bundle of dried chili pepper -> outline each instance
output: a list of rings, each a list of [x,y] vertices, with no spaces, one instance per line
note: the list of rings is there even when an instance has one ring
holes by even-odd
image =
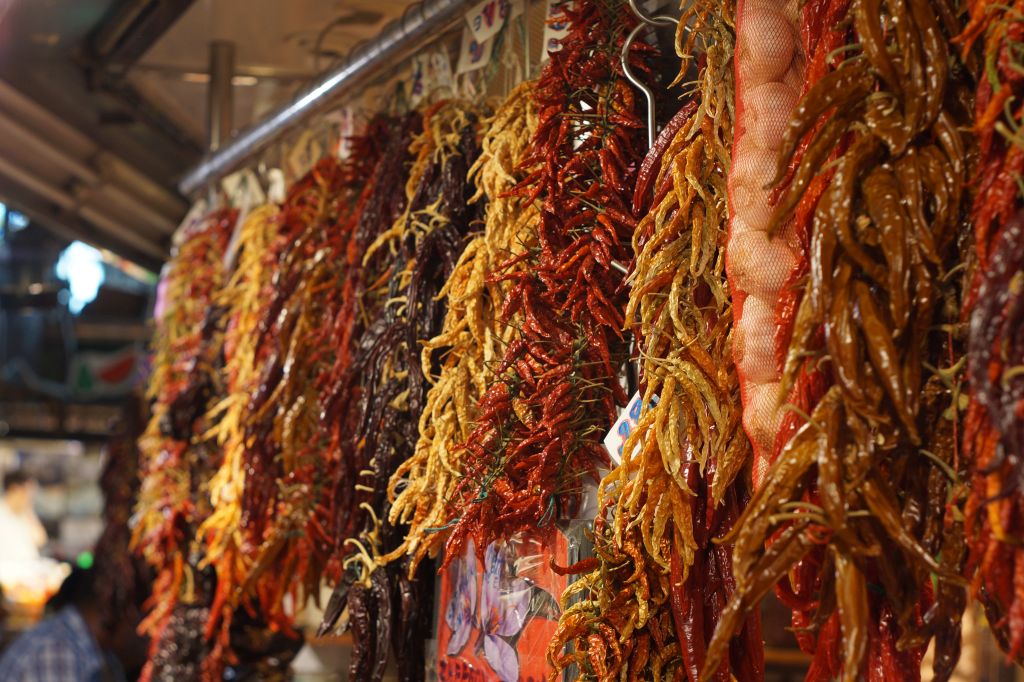
[[[418,436],[419,414],[423,411],[428,377],[437,372],[438,360],[433,354],[421,357],[420,341],[435,337],[440,330],[444,312],[444,300],[439,296],[464,247],[471,223],[478,219],[478,211],[468,203],[472,193],[466,177],[479,152],[476,136],[477,113],[473,107],[455,101],[438,103],[423,110],[421,131],[408,147],[412,161],[406,186],[406,207],[391,228],[380,234],[362,257],[369,276],[361,299],[368,318],[350,369],[359,381],[358,421],[348,447],[362,465],[357,479],[340,481],[354,489],[358,533],[343,539],[346,579],[325,619],[323,629],[331,629],[340,612],[342,590],[353,634],[352,679],[380,681],[393,650],[402,654],[397,660],[401,680],[422,678],[425,663],[426,605],[432,603],[433,574],[425,564],[416,573],[407,557],[387,564],[383,557],[403,545],[404,532],[389,521],[388,482],[401,462],[411,454]],[[378,191],[393,192],[393,188],[382,184]]]
[[[366,499],[358,497],[354,483],[364,476],[369,466],[354,434],[361,418],[362,366],[356,367],[355,359],[372,351],[371,340],[363,338],[371,320],[378,316],[382,302],[366,293],[380,286],[377,279],[387,274],[388,262],[379,255],[370,263],[364,263],[364,256],[379,236],[390,229],[406,209],[406,193],[398,190],[406,184],[410,168],[409,147],[414,136],[422,131],[422,120],[419,112],[413,112],[396,121],[380,121],[378,134],[387,140],[354,210],[354,228],[347,242],[345,254],[346,273],[335,310],[329,314],[324,332],[333,348],[331,364],[319,381],[319,400],[322,430],[338,466],[332,481],[336,553],[348,554],[342,544],[346,538],[355,537],[362,527],[365,515],[359,506]]]
[[[302,642],[291,633],[291,612],[286,610],[286,593],[299,605],[318,587],[331,552],[333,536],[322,528],[335,519],[323,482],[332,480],[333,460],[322,457],[315,438],[319,431],[316,386],[328,354],[318,329],[325,309],[335,302],[343,280],[341,268],[352,227],[355,200],[372,165],[377,139],[368,137],[355,140],[358,152],[347,165],[326,158],[294,186],[281,210],[269,205],[255,210],[240,228],[238,266],[227,286],[217,293],[202,328],[208,354],[217,358],[204,363],[213,382],[224,385],[222,399],[192,408],[204,415],[194,428],[203,438],[193,438],[193,448],[210,452],[203,472],[193,472],[191,498],[196,522],[181,535],[195,538],[185,571],[206,576],[189,579],[191,597],[169,621],[191,629],[199,612],[204,616],[203,630],[164,636],[166,646],[180,648],[181,640],[193,637],[202,641],[203,654],[197,658],[203,679],[219,679],[226,663],[263,669],[273,665],[270,659]],[[153,657],[150,674],[160,676],[182,664],[175,655]],[[293,644],[278,650],[268,629],[288,636]],[[211,440],[215,435],[224,449],[223,460]],[[236,625],[234,619],[240,612],[246,622]],[[262,648],[251,643],[258,640],[268,645]]]
[[[500,266],[490,277],[512,283],[502,314],[505,320],[521,313],[521,337],[505,348],[495,381],[479,402],[479,422],[459,455],[464,468],[448,508],[450,534],[446,547],[446,561],[461,555],[470,536],[480,553],[496,539],[573,514],[586,476],[596,477],[596,467],[608,460],[600,441],[625,397],[616,377],[627,350],[622,335],[625,293],[622,276],[613,264],[631,261],[629,241],[636,224],[628,207],[639,162],[643,125],[631,86],[621,73],[620,52],[634,18],[626,5],[610,0],[590,0],[565,7],[568,33],[534,85],[533,96],[540,119],[522,168],[529,174],[514,190],[529,202],[542,201],[537,247],[511,259],[507,266],[522,261],[527,267],[507,272]],[[637,74],[648,72],[641,56],[650,49],[638,40],[627,55]]]
[[[261,315],[272,284],[276,255],[274,246],[280,232],[279,211],[273,204],[255,208],[245,219],[239,229],[236,267],[229,280],[215,297],[225,311],[226,325],[224,336],[224,370],[225,396],[210,407],[208,418],[212,425],[211,437],[215,438],[223,453],[223,460],[209,483],[211,512],[197,532],[204,546],[206,562],[213,567],[224,596],[223,609],[218,609],[214,624],[219,621],[222,610],[230,612],[235,590],[245,581],[251,561],[243,551],[241,532],[241,504],[246,482],[244,463],[245,425],[249,396],[257,389],[262,360],[255,352]]]
[[[517,169],[538,121],[531,100],[532,81],[517,86],[493,116],[482,124],[482,152],[468,174],[477,187],[470,203],[485,202],[483,230],[472,236],[441,292],[448,306],[441,332],[423,344],[423,368],[431,383],[419,421],[419,434],[414,453],[396,471],[389,482],[390,522],[408,524],[409,528],[401,545],[385,559],[389,561],[406,554],[411,556],[411,571],[427,556],[436,556],[447,537],[440,530],[449,519],[447,505],[461,467],[457,446],[469,437],[477,416],[476,404],[493,381],[493,371],[503,351],[517,335],[515,325],[501,320],[501,307],[512,284],[487,278],[501,264],[536,246],[537,203],[508,193],[523,176]],[[435,376],[427,371],[437,360],[441,369]],[[521,260],[509,268],[525,268]]]
[[[980,148],[980,180],[973,210],[977,260],[963,315],[969,320],[968,373],[970,401],[965,422],[964,448],[971,467],[971,486],[966,515],[973,592],[985,607],[987,618],[1002,648],[1015,660],[1024,662],[1024,587],[1019,576],[1024,576],[1024,492],[1020,489],[1024,467],[1024,229],[1024,194],[1019,183],[1024,164],[1024,139],[1020,131],[1024,115],[1019,104],[1024,91],[1024,65],[1019,48],[1024,37],[1024,2],[1002,3],[980,0],[969,3],[970,20],[961,37],[967,59],[977,43],[982,47],[985,70],[978,84],[974,122]]]
[[[154,570],[155,576],[148,614],[139,628],[151,636],[150,660],[143,673],[143,679],[162,678],[155,662],[160,659],[162,648],[185,634],[176,631],[175,610],[203,601],[193,590],[197,568],[193,559],[193,545],[197,527],[209,510],[202,500],[205,485],[218,459],[203,436],[206,425],[201,418],[215,394],[219,315],[212,300],[223,279],[223,254],[236,218],[235,211],[217,211],[187,226],[162,281],[164,308],[158,319],[152,371],[146,396],[152,400],[151,417],[139,442],[143,480],[137,504],[138,521],[133,532],[133,543]],[[195,663],[204,665],[210,658],[200,658]]]
[[[583,679],[696,679],[704,668],[706,647],[725,604],[734,591],[730,545],[718,541],[734,524],[748,495],[752,449],[742,427],[739,383],[732,357],[732,312],[724,259],[727,209],[726,162],[732,138],[732,19],[728,3],[710,0],[688,4],[680,21],[679,46],[684,75],[693,61],[701,64],[692,98],[666,127],[641,167],[633,201],[642,218],[633,239],[636,254],[626,318],[634,321],[640,348],[644,410],[623,448],[621,464],[602,480],[594,538],[596,567],[566,590],[560,626],[548,652],[554,681],[570,663],[577,665]],[[731,666],[722,667],[716,679],[763,680],[763,647],[758,614],[752,614],[730,648]]]
[[[805,413],[733,531],[736,592],[725,611],[708,653],[707,679],[725,656],[727,640],[770,587],[792,574],[805,594],[790,594],[811,617],[802,636],[814,638],[817,652],[808,679],[919,679],[921,657],[929,640],[936,640],[935,679],[948,679],[959,653],[959,616],[966,600],[961,571],[965,551],[959,503],[961,470],[957,452],[959,359],[963,351],[956,303],[962,283],[957,266],[964,251],[969,151],[960,131],[969,114],[971,99],[965,70],[950,57],[948,39],[959,32],[954,11],[944,0],[905,2],[856,0],[848,6],[832,3],[828,22],[848,35],[846,44],[826,55],[827,72],[804,94],[786,129],[777,177],[786,180],[770,229],[773,233],[800,208],[813,211],[807,268],[780,391],[787,397],[801,373],[824,372],[832,387]]]
[[[215,511],[200,530],[208,542],[207,561],[216,567],[219,580],[206,634],[226,643],[231,631],[231,617],[239,606],[258,597],[265,618],[278,631],[291,631],[292,614],[285,610],[285,594],[297,605],[319,591],[320,581],[333,554],[333,508],[327,484],[334,476],[335,462],[319,442],[318,378],[326,372],[329,348],[319,345],[323,337],[317,334],[344,281],[344,254],[353,224],[349,217],[372,162],[370,154],[362,154],[345,164],[326,157],[292,188],[281,209],[259,208],[241,229],[239,268],[221,297],[231,316],[226,339],[228,398],[211,408],[211,420],[219,420],[216,431],[227,452],[212,491]]]
[[[848,40],[849,26],[837,19],[849,11],[849,0],[812,0],[796,13],[794,2],[778,8],[744,2],[745,18],[739,24],[737,67],[747,88],[739,117],[747,143],[733,148],[735,173],[730,176],[733,203],[748,204],[739,210],[742,219],[733,221],[728,250],[730,283],[734,288],[734,308],[744,325],[734,347],[746,361],[748,373],[746,424],[761,424],[751,432],[755,443],[754,487],[800,426],[829,385],[829,376],[816,364],[805,365],[792,380],[792,385],[785,394],[781,389],[782,372],[809,270],[809,254],[815,207],[833,174],[829,165],[809,185],[781,234],[768,235],[772,206],[791,179],[807,148],[806,140],[794,154],[785,178],[774,190],[768,185],[778,163],[784,129],[799,96],[811,89],[830,69],[835,51]],[[811,627],[817,611],[816,590],[824,550],[815,547],[775,592],[782,602],[793,611],[793,627],[799,645],[808,655],[825,655],[826,648],[819,649]],[[828,159],[832,162],[843,148],[839,144]],[[813,490],[807,501],[819,503]],[[748,295],[755,299],[747,306]],[[792,406],[780,411],[781,404]]]

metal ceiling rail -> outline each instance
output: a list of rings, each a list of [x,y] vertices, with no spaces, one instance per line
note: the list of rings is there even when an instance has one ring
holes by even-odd
[[[225,175],[239,168],[242,164],[284,133],[335,101],[341,93],[353,88],[376,70],[393,62],[419,44],[437,36],[462,16],[475,0],[424,0],[408,9],[402,17],[386,25],[377,38],[356,48],[345,64],[330,73],[292,102],[278,109],[261,121],[242,131],[215,152],[208,154],[184,176],[178,186],[183,195],[191,195]]]

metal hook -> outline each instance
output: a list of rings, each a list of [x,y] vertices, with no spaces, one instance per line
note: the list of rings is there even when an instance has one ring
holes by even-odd
[[[640,8],[636,0],[627,0],[632,11],[642,23],[652,26],[663,26],[678,25],[679,20],[673,17],[665,15],[651,16],[646,15]]]
[[[647,118],[646,123],[648,148],[653,148],[656,131],[655,106],[655,98],[654,93],[648,85],[635,76],[629,65],[629,55],[631,46],[642,30],[648,26],[659,27],[665,27],[679,24],[679,20],[666,15],[652,16],[646,15],[639,7],[636,0],[628,0],[629,6],[640,22],[628,35],[623,45],[620,57],[622,70],[626,78],[645,95],[647,106]],[[631,393],[636,392],[639,388],[640,369],[638,360],[631,358],[627,363],[627,383],[628,389]],[[628,276],[628,270],[621,263],[613,262],[613,266]],[[631,345],[631,356],[637,353],[638,341],[634,336]]]
[[[627,0],[631,9],[641,22],[630,32],[623,45],[620,57],[621,64],[624,75],[633,85],[644,93],[647,103],[647,127],[648,149],[654,145],[656,124],[655,117],[655,100],[653,91],[632,72],[629,63],[629,54],[631,46],[645,26],[664,27],[679,24],[679,19],[665,15],[651,16],[646,15],[639,7],[636,0]]]

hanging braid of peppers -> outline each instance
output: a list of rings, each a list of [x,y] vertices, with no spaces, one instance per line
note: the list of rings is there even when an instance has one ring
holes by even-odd
[[[367,463],[357,483],[354,498],[359,501],[360,533],[344,540],[346,579],[351,581],[345,598],[354,641],[349,677],[358,680],[380,680],[394,650],[401,680],[418,679],[425,664],[425,641],[433,584],[432,572],[424,564],[417,573],[406,558],[388,564],[384,557],[402,545],[405,533],[389,521],[387,486],[398,465],[410,455],[417,440],[418,415],[423,412],[427,389],[426,377],[437,373],[438,357],[421,358],[421,341],[437,336],[444,316],[444,303],[439,295],[461,254],[471,223],[478,219],[478,211],[469,204],[468,171],[479,152],[476,136],[477,112],[462,102],[441,102],[423,111],[423,131],[413,139],[409,150],[412,161],[406,186],[406,208],[390,229],[379,235],[366,251],[362,263],[369,268],[371,285],[363,293],[363,309],[370,312],[352,367],[360,382],[359,420],[352,440],[360,461]],[[341,611],[330,608],[321,629],[331,628]],[[393,192],[393,187],[381,186],[381,191]]]
[[[542,203],[537,245],[505,265],[523,262],[527,267],[491,275],[513,283],[501,314],[506,321],[521,313],[521,337],[506,347],[493,384],[479,401],[479,422],[459,455],[464,466],[447,512],[452,529],[446,547],[446,561],[461,555],[471,536],[480,554],[494,540],[574,514],[585,477],[596,477],[596,467],[608,461],[601,440],[625,397],[616,377],[627,352],[622,332],[625,297],[623,278],[612,264],[631,261],[629,242],[636,225],[628,206],[639,162],[643,127],[632,87],[621,74],[620,49],[634,20],[627,5],[610,0],[595,0],[565,8],[565,18],[570,27],[559,51],[552,54],[534,88],[534,103],[540,119],[522,168],[529,173],[514,191],[529,203],[539,198]],[[628,55],[636,73],[647,74],[642,57],[650,49],[638,41]]]
[[[146,395],[152,402],[151,417],[139,442],[143,480],[137,504],[138,519],[131,541],[156,572],[147,614],[139,629],[151,636],[150,657],[142,678],[160,677],[164,671],[189,670],[195,677],[210,660],[206,647],[200,641],[201,627],[194,630],[196,615],[204,617],[211,595],[194,561],[192,542],[197,528],[209,511],[204,501],[205,485],[216,462],[212,461],[216,452],[203,436],[205,426],[201,419],[214,392],[218,316],[211,304],[223,278],[222,258],[236,215],[233,211],[218,211],[188,227],[162,281],[166,306],[158,320],[152,372]],[[190,660],[176,659],[177,642],[194,638],[200,650]]]
[[[353,484],[366,475],[369,465],[354,435],[361,419],[362,365],[356,366],[356,359],[364,356],[372,350],[364,336],[370,320],[377,315],[381,303],[366,294],[381,285],[375,280],[386,274],[387,266],[374,262],[370,268],[363,265],[363,258],[371,244],[403,214],[406,206],[406,192],[395,190],[404,186],[409,175],[409,147],[414,136],[422,131],[422,120],[419,112],[413,112],[398,120],[382,120],[377,123],[378,133],[386,142],[357,203],[354,227],[345,250],[346,276],[342,283],[336,310],[330,313],[324,331],[334,352],[331,364],[318,381],[322,435],[337,463],[335,474],[330,483],[332,490],[335,562],[340,564],[341,559],[351,551],[342,545],[346,539],[356,537],[365,519],[365,512],[359,506],[364,501]],[[343,597],[351,583],[351,573],[338,584],[328,615],[337,607],[344,607]],[[340,610],[332,616],[336,620]]]
[[[266,298],[271,290],[276,256],[275,242],[280,239],[279,209],[271,204],[254,209],[245,219],[240,229],[237,265],[228,282],[216,295],[216,303],[224,309],[227,322],[224,335],[225,377],[226,391],[223,399],[211,407],[207,420],[213,425],[212,432],[223,451],[223,461],[210,483],[212,513],[203,522],[198,534],[205,546],[205,558],[217,575],[218,584],[224,586],[222,593],[227,594],[244,582],[248,567],[241,536],[241,503],[245,482],[244,455],[245,448],[244,427],[250,394],[258,387],[261,362],[255,351],[260,320]]]
[[[644,411],[622,450],[622,463],[602,480],[594,537],[596,559],[583,563],[597,566],[571,585],[564,595],[559,630],[549,649],[553,682],[573,663],[588,680],[697,678],[704,665],[706,647],[720,614],[732,593],[731,547],[717,542],[731,527],[748,495],[747,473],[753,452],[742,426],[738,379],[731,352],[732,313],[724,260],[727,210],[726,173],[732,136],[732,20],[728,3],[707,0],[687,5],[681,18],[678,51],[683,60],[683,76],[694,61],[700,62],[696,92],[663,131],[640,169],[633,204],[642,218],[634,236],[635,260],[626,315],[634,324],[640,342]],[[759,617],[753,613],[730,649],[732,666],[723,666],[719,679],[747,681],[764,679]]]
[[[959,655],[959,620],[966,598],[961,572],[965,554],[960,505],[957,391],[963,331],[957,324],[962,274],[957,267],[965,246],[969,149],[961,132],[972,105],[963,67],[952,69],[947,40],[959,33],[955,14],[945,0],[906,3],[883,0],[856,0],[832,19],[849,33],[844,48],[829,55],[829,71],[804,94],[785,133],[778,176],[785,178],[787,163],[798,158],[773,218],[773,233],[789,218],[816,180],[826,184],[814,207],[806,281],[796,315],[782,385],[786,396],[800,371],[825,370],[831,386],[811,408],[768,472],[733,531],[736,592],[722,616],[701,679],[709,679],[726,656],[730,636],[770,588],[794,572],[814,572],[817,654],[807,679],[919,679],[921,658],[930,639],[936,642],[935,679],[948,679]]]
[[[210,412],[221,417],[215,431],[225,450],[225,461],[217,475],[221,486],[213,489],[215,512],[201,529],[209,544],[207,559],[218,571],[217,590],[207,633],[226,642],[236,608],[255,600],[262,604],[261,614],[281,632],[291,632],[292,615],[284,611],[286,593],[298,605],[319,589],[320,579],[333,552],[332,509],[324,483],[333,477],[334,462],[317,443],[319,408],[316,395],[317,377],[324,372],[327,347],[318,344],[317,332],[343,278],[342,265],[350,213],[366,175],[372,148],[343,164],[326,157],[292,188],[280,211],[271,207],[258,209],[242,228],[239,266],[222,299],[232,314],[226,341],[228,396]]]
[[[532,81],[517,86],[493,116],[482,124],[481,154],[468,173],[477,190],[469,202],[485,206],[483,230],[473,235],[440,293],[448,305],[441,332],[423,345],[422,364],[431,384],[419,422],[419,435],[413,455],[400,465],[389,482],[390,523],[410,526],[400,546],[384,559],[390,562],[406,554],[411,556],[410,575],[424,558],[437,555],[447,536],[441,531],[449,516],[447,505],[461,468],[458,445],[469,438],[476,416],[476,404],[491,384],[500,355],[517,334],[515,325],[501,321],[501,308],[511,286],[507,280],[488,278],[503,263],[512,259],[511,271],[526,267],[518,258],[527,249],[536,246],[537,203],[508,193],[523,177],[517,169],[538,121],[531,101]],[[436,357],[441,369],[436,375],[428,372]]]
[[[1021,134],[1024,73],[1020,49],[1024,36],[1024,2],[1002,3],[980,0],[969,3],[970,21],[961,37],[967,59],[978,44],[983,51],[985,74],[979,79],[975,111],[975,128],[981,152],[980,184],[972,215],[974,221],[977,263],[964,313],[970,324],[968,363],[970,399],[965,426],[965,453],[972,469],[971,488],[966,514],[973,593],[980,599],[1000,646],[1017,662],[1024,660],[1024,586],[1016,576],[1024,576],[1024,494],[1020,488],[1024,463],[1024,197],[1019,183],[1024,167],[1024,138]]]
[[[845,148],[839,144],[829,156],[827,165],[807,186],[786,227],[792,247],[792,263],[777,297],[772,321],[775,331],[771,346],[774,353],[774,365],[781,368],[785,365],[796,320],[805,290],[803,285],[810,272],[810,245],[816,207],[834,175],[835,160]],[[805,653],[815,657],[812,670],[825,670],[838,675],[837,639],[833,633],[839,628],[838,615],[834,611],[823,624],[817,621],[820,569],[825,560],[825,549],[815,546],[774,590],[783,605],[792,610],[792,628],[799,647]],[[813,0],[804,5],[800,19],[801,52],[805,57],[802,88],[797,94],[804,95],[830,71],[834,54],[847,42],[849,26],[840,19],[849,13],[850,0]],[[777,396],[781,403],[790,407],[777,415],[779,428],[769,453],[769,462],[775,461],[830,385],[830,376],[820,363],[806,363],[792,376],[792,386],[784,396]],[[785,177],[771,195],[774,201],[785,191],[799,167],[807,146],[806,140],[793,155]],[[805,498],[809,503],[821,505],[816,490],[812,487]],[[820,350],[824,338],[805,339],[809,349],[813,343]],[[785,123],[782,130],[772,130],[775,138],[781,138]]]

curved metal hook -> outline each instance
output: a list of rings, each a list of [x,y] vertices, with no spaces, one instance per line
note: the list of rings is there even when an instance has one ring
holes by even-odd
[[[667,15],[647,16],[639,7],[638,0],[627,0],[631,9],[641,22],[630,32],[623,45],[620,57],[622,69],[625,76],[633,85],[644,93],[647,103],[647,128],[648,148],[653,147],[656,133],[655,108],[655,99],[653,91],[633,73],[629,64],[629,52],[632,45],[642,30],[648,26],[663,27],[678,25],[680,20]]]
[[[678,25],[679,20],[673,17],[665,15],[651,16],[646,15],[640,8],[637,0],[627,0],[632,11],[642,23],[652,26],[663,26]]]
[[[653,90],[632,72],[629,63],[630,48],[642,30],[648,26],[659,27],[676,26],[680,23],[678,19],[666,15],[648,16],[638,7],[638,0],[628,0],[629,6],[640,22],[629,34],[624,42],[620,56],[621,66],[625,77],[644,94],[647,104],[647,112],[646,121],[648,148],[653,148],[656,133],[655,98]],[[631,358],[627,364],[627,384],[630,392],[638,391],[640,372],[639,362]],[[621,263],[613,262],[613,266],[627,276],[629,271]],[[634,336],[631,346],[631,355],[636,352],[638,344],[637,340]]]
[[[629,64],[629,54],[631,46],[640,32],[646,27],[644,23],[640,23],[630,33],[623,44],[620,60],[623,72],[626,78],[645,95],[647,103],[647,130],[648,148],[653,147],[655,136],[655,106],[654,93],[648,85],[635,76]]]

